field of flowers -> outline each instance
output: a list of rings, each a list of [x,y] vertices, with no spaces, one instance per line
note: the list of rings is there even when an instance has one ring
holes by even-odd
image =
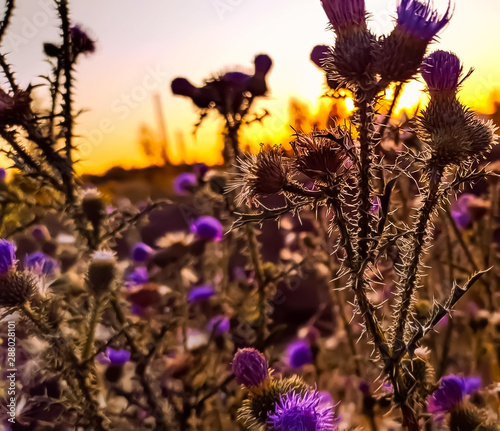
[[[175,177],[172,190],[161,199],[124,199],[76,174],[75,126],[79,112],[73,101],[77,66],[95,51],[95,42],[82,27],[71,23],[68,0],[56,0],[61,41],[42,45],[52,72],[45,79],[50,109],[41,108],[32,99],[33,87],[21,88],[6,53],[0,52],[0,136],[5,168],[0,169],[0,378],[1,429],[12,431],[79,430],[207,430],[332,431],[336,430],[487,431],[500,430],[500,315],[499,311],[500,171],[496,126],[462,103],[458,94],[470,75],[456,54],[439,49],[437,37],[452,18],[452,6],[436,11],[431,0],[398,0],[393,31],[384,36],[371,33],[364,0],[320,0],[334,36],[334,46],[314,46],[309,60],[323,71],[332,105],[349,96],[355,102],[351,117],[340,121],[332,115],[325,128],[299,129],[282,146],[263,145],[256,155],[242,149],[241,131],[266,116],[254,104],[269,95],[268,80],[274,61],[266,54],[255,55],[253,75],[231,69],[195,85],[182,76],[171,81],[172,94],[190,99],[196,128],[210,113],[224,121],[224,165],[211,167],[199,162]],[[404,85],[417,78],[425,81],[428,103],[410,118],[395,115],[394,108]],[[15,9],[14,0],[7,0],[0,28],[1,42]],[[390,88],[393,92],[392,104],[383,97]]]

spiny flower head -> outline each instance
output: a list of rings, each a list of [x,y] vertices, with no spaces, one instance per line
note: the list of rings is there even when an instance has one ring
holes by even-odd
[[[451,9],[450,2],[444,15],[440,17],[438,11],[434,10],[432,0],[401,0],[397,8],[397,26],[404,32],[415,38],[426,41],[428,43],[432,41],[435,37],[448,23],[451,17]]]
[[[8,273],[11,269],[15,267],[17,261],[15,255],[16,247],[14,243],[5,239],[0,239],[0,275],[4,275]]]
[[[244,159],[240,159],[241,174],[237,178],[230,187],[231,191],[241,186],[241,190],[238,197],[237,204],[240,205],[244,202],[254,202],[260,197],[281,193],[289,182],[289,176],[290,166],[287,159],[283,156],[283,150],[278,145],[266,150],[261,149],[258,155],[248,155]]]
[[[86,54],[95,52],[95,41],[91,39],[87,33],[78,25],[69,28],[70,35],[73,51],[75,56],[81,53]]]
[[[437,415],[443,415],[456,409],[463,403],[467,395],[469,395],[477,391],[481,385],[481,379],[478,377],[462,377],[451,374],[450,375],[443,377],[440,382],[440,387],[436,390],[427,398],[427,408],[430,413]]]
[[[20,125],[31,116],[31,110],[30,106],[31,100],[31,96],[29,92],[24,90],[18,89],[11,95],[0,88],[0,126]]]
[[[318,391],[314,391],[305,391],[301,393],[292,392],[280,397],[279,401],[276,405],[275,412],[268,415],[268,422],[269,428],[274,431],[289,431],[293,430],[300,431],[332,431],[337,429],[336,423],[338,422],[330,405],[320,407],[321,398]]]
[[[243,385],[250,389],[257,388],[265,383],[270,377],[269,366],[267,361],[263,354],[257,350],[252,348],[245,348],[243,349],[239,349],[234,357],[233,362],[232,369],[238,383]]]
[[[4,307],[8,308],[21,306],[33,296],[36,291],[38,286],[36,277],[28,271],[10,271],[7,273],[1,274],[0,279],[0,307]]]
[[[192,233],[196,235],[200,239],[207,241],[221,241],[224,235],[223,227],[219,220],[213,217],[209,216],[201,216],[192,223],[190,228]]]
[[[337,184],[345,177],[353,163],[348,156],[346,149],[354,147],[353,141],[349,134],[338,128],[322,132],[309,135],[301,133],[297,133],[297,139],[291,144],[296,157],[293,165],[296,170],[321,183]]]
[[[427,85],[428,90],[431,94],[436,93],[450,93],[454,94],[458,89],[463,69],[463,67],[458,57],[454,53],[438,50],[429,55],[424,61],[421,70],[422,76]]]
[[[326,14],[334,30],[338,33],[346,32],[355,28],[366,28],[366,21],[365,0],[321,0],[321,3]]]

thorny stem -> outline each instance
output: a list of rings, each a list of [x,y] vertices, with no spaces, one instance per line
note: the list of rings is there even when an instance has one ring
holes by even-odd
[[[73,178],[72,144],[73,130],[72,101],[72,74],[73,60],[71,57],[71,45],[69,29],[70,25],[69,18],[68,4],[67,0],[60,0],[58,3],[58,10],[61,21],[61,26],[63,34],[62,56],[65,80],[64,85],[65,90],[63,96],[64,105],[63,109],[65,134],[65,145],[66,161],[68,168],[65,179],[67,203],[71,205],[74,201]]]
[[[6,30],[10,22],[10,18],[11,18],[14,7],[14,0],[7,0],[5,13],[2,21],[0,24],[0,44],[2,40]]]
[[[58,334],[49,339],[55,348],[65,357],[69,358],[72,366],[73,375],[85,399],[84,409],[89,408],[92,415],[91,422],[95,430],[100,431],[104,431],[107,429],[104,424],[106,420],[101,414],[98,402],[95,400],[87,383],[87,379],[80,365],[80,362],[76,356],[74,351]],[[45,338],[50,337],[52,333],[51,329],[46,326],[33,312],[29,304],[26,303],[22,305],[21,310],[26,317],[33,323],[38,330],[41,336]]]
[[[439,190],[443,171],[443,167],[437,167],[430,172],[429,177],[429,187],[425,198],[418,212],[417,218],[414,231],[414,239],[410,251],[410,256],[408,261],[405,266],[401,280],[402,284],[400,288],[401,294],[401,301],[398,306],[398,312],[395,324],[395,330],[392,351],[393,355],[398,355],[404,348],[404,333],[409,316],[410,316],[413,296],[417,286],[420,261],[425,246],[427,234],[427,229],[433,212],[438,202]]]
[[[129,345],[133,355],[139,358],[139,362],[136,371],[139,378],[140,382],[143,387],[147,402],[151,410],[151,413],[155,420],[155,431],[166,431],[170,429],[160,401],[156,395],[151,385],[147,376],[148,360],[138,346],[133,336],[128,330],[127,320],[120,305],[115,297],[111,297],[111,304],[115,313],[124,335]]]
[[[95,298],[95,302],[91,312],[90,320],[89,325],[89,330],[85,344],[83,348],[82,355],[82,361],[86,361],[93,354],[92,350],[94,346],[95,334],[96,327],[99,320],[99,316],[102,300],[101,296],[97,295]]]

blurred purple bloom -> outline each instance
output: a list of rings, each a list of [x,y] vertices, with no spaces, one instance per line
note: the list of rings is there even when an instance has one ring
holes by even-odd
[[[218,315],[214,317],[208,322],[207,328],[208,332],[212,333],[215,329],[215,335],[219,336],[229,332],[230,328],[230,319],[223,315]]]
[[[131,287],[140,285],[145,284],[149,282],[149,278],[147,269],[143,267],[139,267],[134,269],[134,271],[126,276],[126,283],[127,287]]]
[[[468,206],[470,202],[474,199],[474,195],[465,193],[458,198],[456,202],[452,204],[451,210],[452,216],[455,222],[460,229],[467,229],[471,223],[472,219]]]
[[[143,317],[145,316],[145,307],[143,307],[137,304],[133,303],[131,304],[131,308],[130,310],[132,315]]]
[[[195,174],[186,172],[178,175],[174,182],[174,192],[179,195],[187,195],[192,192],[197,185],[197,179]]]
[[[427,399],[427,408],[430,413],[437,415],[443,415],[453,410],[464,401],[466,396],[475,392],[481,387],[481,379],[478,377],[462,377],[451,374],[440,379],[440,387],[436,390]]]
[[[438,12],[432,9],[433,4],[431,0],[420,1],[418,0],[401,0],[397,8],[397,23],[398,27],[413,37],[429,42],[433,40],[440,30],[444,28],[450,20],[451,16],[451,9],[450,2],[444,15],[439,17]]]
[[[38,241],[42,242],[50,239],[50,234],[46,226],[44,225],[36,225],[31,232],[33,237]]]
[[[312,353],[309,345],[306,341],[300,340],[288,345],[286,352],[288,363],[291,368],[300,368],[307,364],[312,363],[313,359]]]
[[[191,232],[200,238],[209,241],[218,241],[222,240],[223,236],[223,227],[220,221],[210,216],[200,216],[196,221],[192,223],[191,228]]]
[[[24,266],[38,273],[45,275],[53,275],[59,267],[59,265],[57,261],[44,253],[39,251],[26,255],[24,262]]]
[[[0,239],[0,275],[3,275],[9,272],[10,269],[16,264],[15,253],[16,248],[14,243],[4,239]]]
[[[337,32],[356,26],[365,25],[366,20],[365,1],[363,0],[352,0],[348,1],[342,0],[321,0],[323,8],[332,26]]]
[[[310,59],[315,65],[321,69],[324,69],[324,63],[326,59],[330,56],[330,49],[328,46],[324,45],[318,45],[313,48],[313,49],[310,55]]]
[[[122,349],[117,350],[107,347],[105,352],[102,352],[95,357],[100,364],[105,365],[121,366],[130,360],[131,355],[129,351]]]
[[[235,355],[233,361],[232,370],[238,383],[250,388],[259,386],[267,380],[269,376],[269,368],[267,360],[262,353],[255,349],[251,348],[245,348],[243,349],[239,349]]]
[[[93,53],[95,50],[95,43],[88,35],[80,26],[77,25],[70,28],[70,34],[72,45],[74,50],[76,54],[83,53]]]
[[[438,50],[424,59],[421,69],[422,76],[426,83],[430,92],[456,92],[459,84],[463,68],[459,59],[454,53]]]
[[[288,431],[292,430],[309,431],[332,431],[337,429],[338,418],[335,418],[332,406],[320,407],[321,397],[317,391],[312,392],[305,392],[298,394],[294,392],[284,395],[280,395],[280,400],[276,403],[275,412],[268,415],[268,424],[270,429],[274,431]]]
[[[210,285],[203,285],[201,286],[193,287],[189,293],[187,299],[191,303],[195,303],[208,300],[216,294],[214,287]]]
[[[0,168],[0,182],[4,182],[6,178],[6,170],[4,168]]]
[[[153,253],[153,249],[145,243],[140,242],[136,244],[135,244],[132,250],[131,255],[132,259],[136,262],[141,263],[146,262]]]

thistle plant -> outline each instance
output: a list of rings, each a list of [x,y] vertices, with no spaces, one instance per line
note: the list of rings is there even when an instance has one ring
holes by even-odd
[[[403,426],[412,431],[421,429],[419,416],[426,393],[419,393],[428,373],[417,373],[418,366],[428,366],[414,355],[423,337],[444,317],[487,270],[477,271],[462,285],[454,283],[444,303],[434,302],[426,322],[416,320],[415,309],[421,277],[425,274],[423,260],[431,244],[434,217],[446,202],[464,186],[490,174],[486,167],[478,164],[497,141],[492,122],[484,122],[459,100],[457,94],[466,77],[459,59],[454,53],[437,51],[425,57],[437,36],[451,19],[451,4],[444,13],[437,12],[429,1],[400,0],[394,30],[387,36],[376,36],[369,31],[364,1],[323,0],[322,4],[336,37],[328,58],[320,62],[323,69],[327,70],[329,81],[352,92],[356,108],[350,126],[342,125],[308,134],[297,132],[289,155],[279,146],[241,160],[242,171],[234,186],[240,190],[238,201],[259,205],[262,198],[272,194],[283,195],[285,206],[274,208],[263,207],[259,212],[241,215],[233,227],[280,218],[287,213],[297,214],[306,209],[332,214],[330,228],[338,230],[337,258],[343,263],[338,276],[354,295],[357,314],[361,316],[368,341],[372,343],[384,377],[394,387],[393,402],[400,407]],[[400,86],[417,77],[420,72],[427,86],[429,104],[419,114],[412,127],[423,148],[420,152],[401,151],[394,166],[384,161],[379,150],[381,134],[377,132],[375,120],[379,113],[381,97],[389,86]],[[392,261],[398,288],[393,301],[394,308],[390,319],[384,318],[378,310],[382,305],[369,298],[377,278],[383,279],[379,268],[387,261],[388,249],[397,249],[398,257]],[[414,220],[410,226],[398,217],[393,194],[404,176],[418,180],[420,201],[413,213]]]

